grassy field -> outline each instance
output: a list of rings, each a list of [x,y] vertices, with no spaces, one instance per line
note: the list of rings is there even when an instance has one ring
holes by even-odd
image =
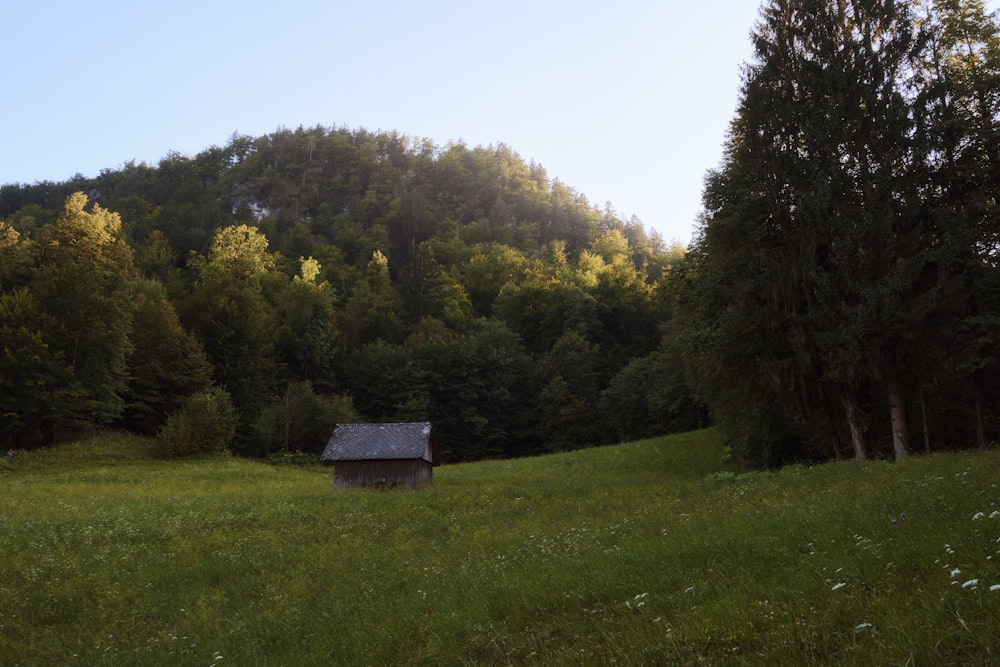
[[[742,664],[953,665],[1000,664],[1000,497],[1000,451],[917,457],[899,464],[849,462],[737,476],[726,467],[716,434],[710,431],[538,458],[439,467],[432,486],[424,491],[334,491],[330,469],[280,466],[234,459],[158,462],[146,440],[114,435],[0,460],[0,665],[273,665]]]

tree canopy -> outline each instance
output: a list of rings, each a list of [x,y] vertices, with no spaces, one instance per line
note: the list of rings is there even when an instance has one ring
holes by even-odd
[[[526,455],[640,437],[717,422],[744,466],[762,467],[833,458],[904,457],[916,451],[995,442],[1000,436],[1000,208],[1000,22],[979,0],[764,0],[720,166],[706,176],[699,232],[689,248],[669,247],[638,220],[621,220],[609,203],[602,209],[504,144],[473,148],[386,132],[323,127],[283,129],[259,138],[237,135],[192,157],[171,153],[155,165],[133,163],[62,183],[10,184],[0,188],[0,435],[9,446],[43,445],[95,424],[182,434],[208,400],[234,421],[231,450],[248,455],[317,450],[333,419],[434,421],[443,461]]]
[[[755,57],[746,72],[722,167],[707,176],[701,233],[683,263],[676,297],[690,371],[702,395],[749,463],[772,466],[794,459],[890,453],[904,457],[916,446],[960,442],[957,433],[996,431],[995,416],[988,430],[982,401],[995,401],[983,382],[994,376],[995,339],[986,325],[995,314],[996,248],[996,133],[997,21],[977,2],[935,2],[771,0],[764,4],[753,38]]]
[[[504,145],[470,148],[460,143],[442,146],[396,133],[319,127],[277,131],[264,137],[238,136],[192,157],[170,154],[156,165],[129,163],[90,179],[0,187],[1,308],[4,313],[0,376],[5,387],[0,425],[5,442],[20,446],[52,442],[89,423],[158,433],[196,397],[212,396],[222,406],[230,399],[238,422],[230,450],[251,456],[298,449],[317,452],[334,419],[431,420],[436,426],[439,454],[446,461],[532,454],[646,435],[672,422],[650,412],[612,425],[603,418],[601,392],[612,385],[629,364],[659,349],[663,310],[656,299],[676,256],[655,233],[590,205],[585,197]],[[675,403],[697,414],[686,386],[676,386]],[[177,416],[170,427],[174,434],[187,417]]]

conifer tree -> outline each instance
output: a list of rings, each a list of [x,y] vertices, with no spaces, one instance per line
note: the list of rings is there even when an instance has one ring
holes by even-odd
[[[775,440],[826,441],[837,451],[845,431],[857,459],[869,455],[869,425],[886,422],[897,459],[909,451],[905,366],[915,335],[933,306],[932,284],[920,279],[933,259],[925,242],[920,197],[924,184],[915,132],[916,63],[928,39],[908,4],[886,0],[771,0],[764,5],[754,36],[755,61],[747,68],[737,115],[733,123],[724,165],[706,182],[706,223],[689,265],[707,300],[717,311],[702,316],[716,319],[714,381],[755,393],[754,398],[733,398],[731,422],[756,421]]]
[[[167,298],[165,288],[157,281],[147,281],[137,293],[132,339],[134,348],[129,361],[130,375],[123,422],[132,429],[141,433],[153,434],[163,426],[168,416],[179,410],[190,396],[211,387],[211,366],[198,339],[192,334],[182,328],[176,311]]]
[[[995,384],[997,368],[995,351],[1000,344],[1000,272],[997,267],[1000,238],[996,193],[1000,187],[1000,135],[996,124],[1000,119],[1000,26],[995,13],[987,13],[982,0],[929,0],[922,5],[933,38],[921,64],[921,73],[929,82],[918,99],[921,123],[918,135],[923,139],[926,169],[932,182],[930,227],[937,244],[943,295],[927,338],[937,347],[938,366],[943,373],[954,367],[963,382],[947,386],[950,397],[971,396],[973,429],[977,443],[984,448],[988,442],[986,421],[988,384]],[[962,425],[952,421],[939,428],[953,432]]]

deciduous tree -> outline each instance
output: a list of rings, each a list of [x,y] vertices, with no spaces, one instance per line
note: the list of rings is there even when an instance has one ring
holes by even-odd
[[[95,204],[90,211],[86,210],[88,199],[81,192],[69,196],[56,223],[40,230],[38,264],[32,275],[30,288],[38,305],[47,315],[43,335],[48,346],[59,353],[70,374],[73,400],[68,400],[60,411],[67,419],[80,423],[109,424],[121,415],[128,376],[127,359],[132,348],[131,335],[136,280],[130,248],[120,236],[121,222],[118,214],[106,210]]]

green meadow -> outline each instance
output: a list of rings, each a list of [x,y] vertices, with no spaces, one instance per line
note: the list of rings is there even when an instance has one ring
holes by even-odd
[[[1000,663],[1000,490],[1000,451],[982,451],[922,456],[903,461],[795,466],[771,473],[736,474],[727,462],[715,431],[709,431],[535,458],[438,467],[431,487],[423,491],[333,490],[330,468],[271,464],[231,458],[176,462],[157,460],[150,440],[111,434],[47,450],[13,453],[0,461],[0,665],[550,665],[809,665],[984,665]]]

